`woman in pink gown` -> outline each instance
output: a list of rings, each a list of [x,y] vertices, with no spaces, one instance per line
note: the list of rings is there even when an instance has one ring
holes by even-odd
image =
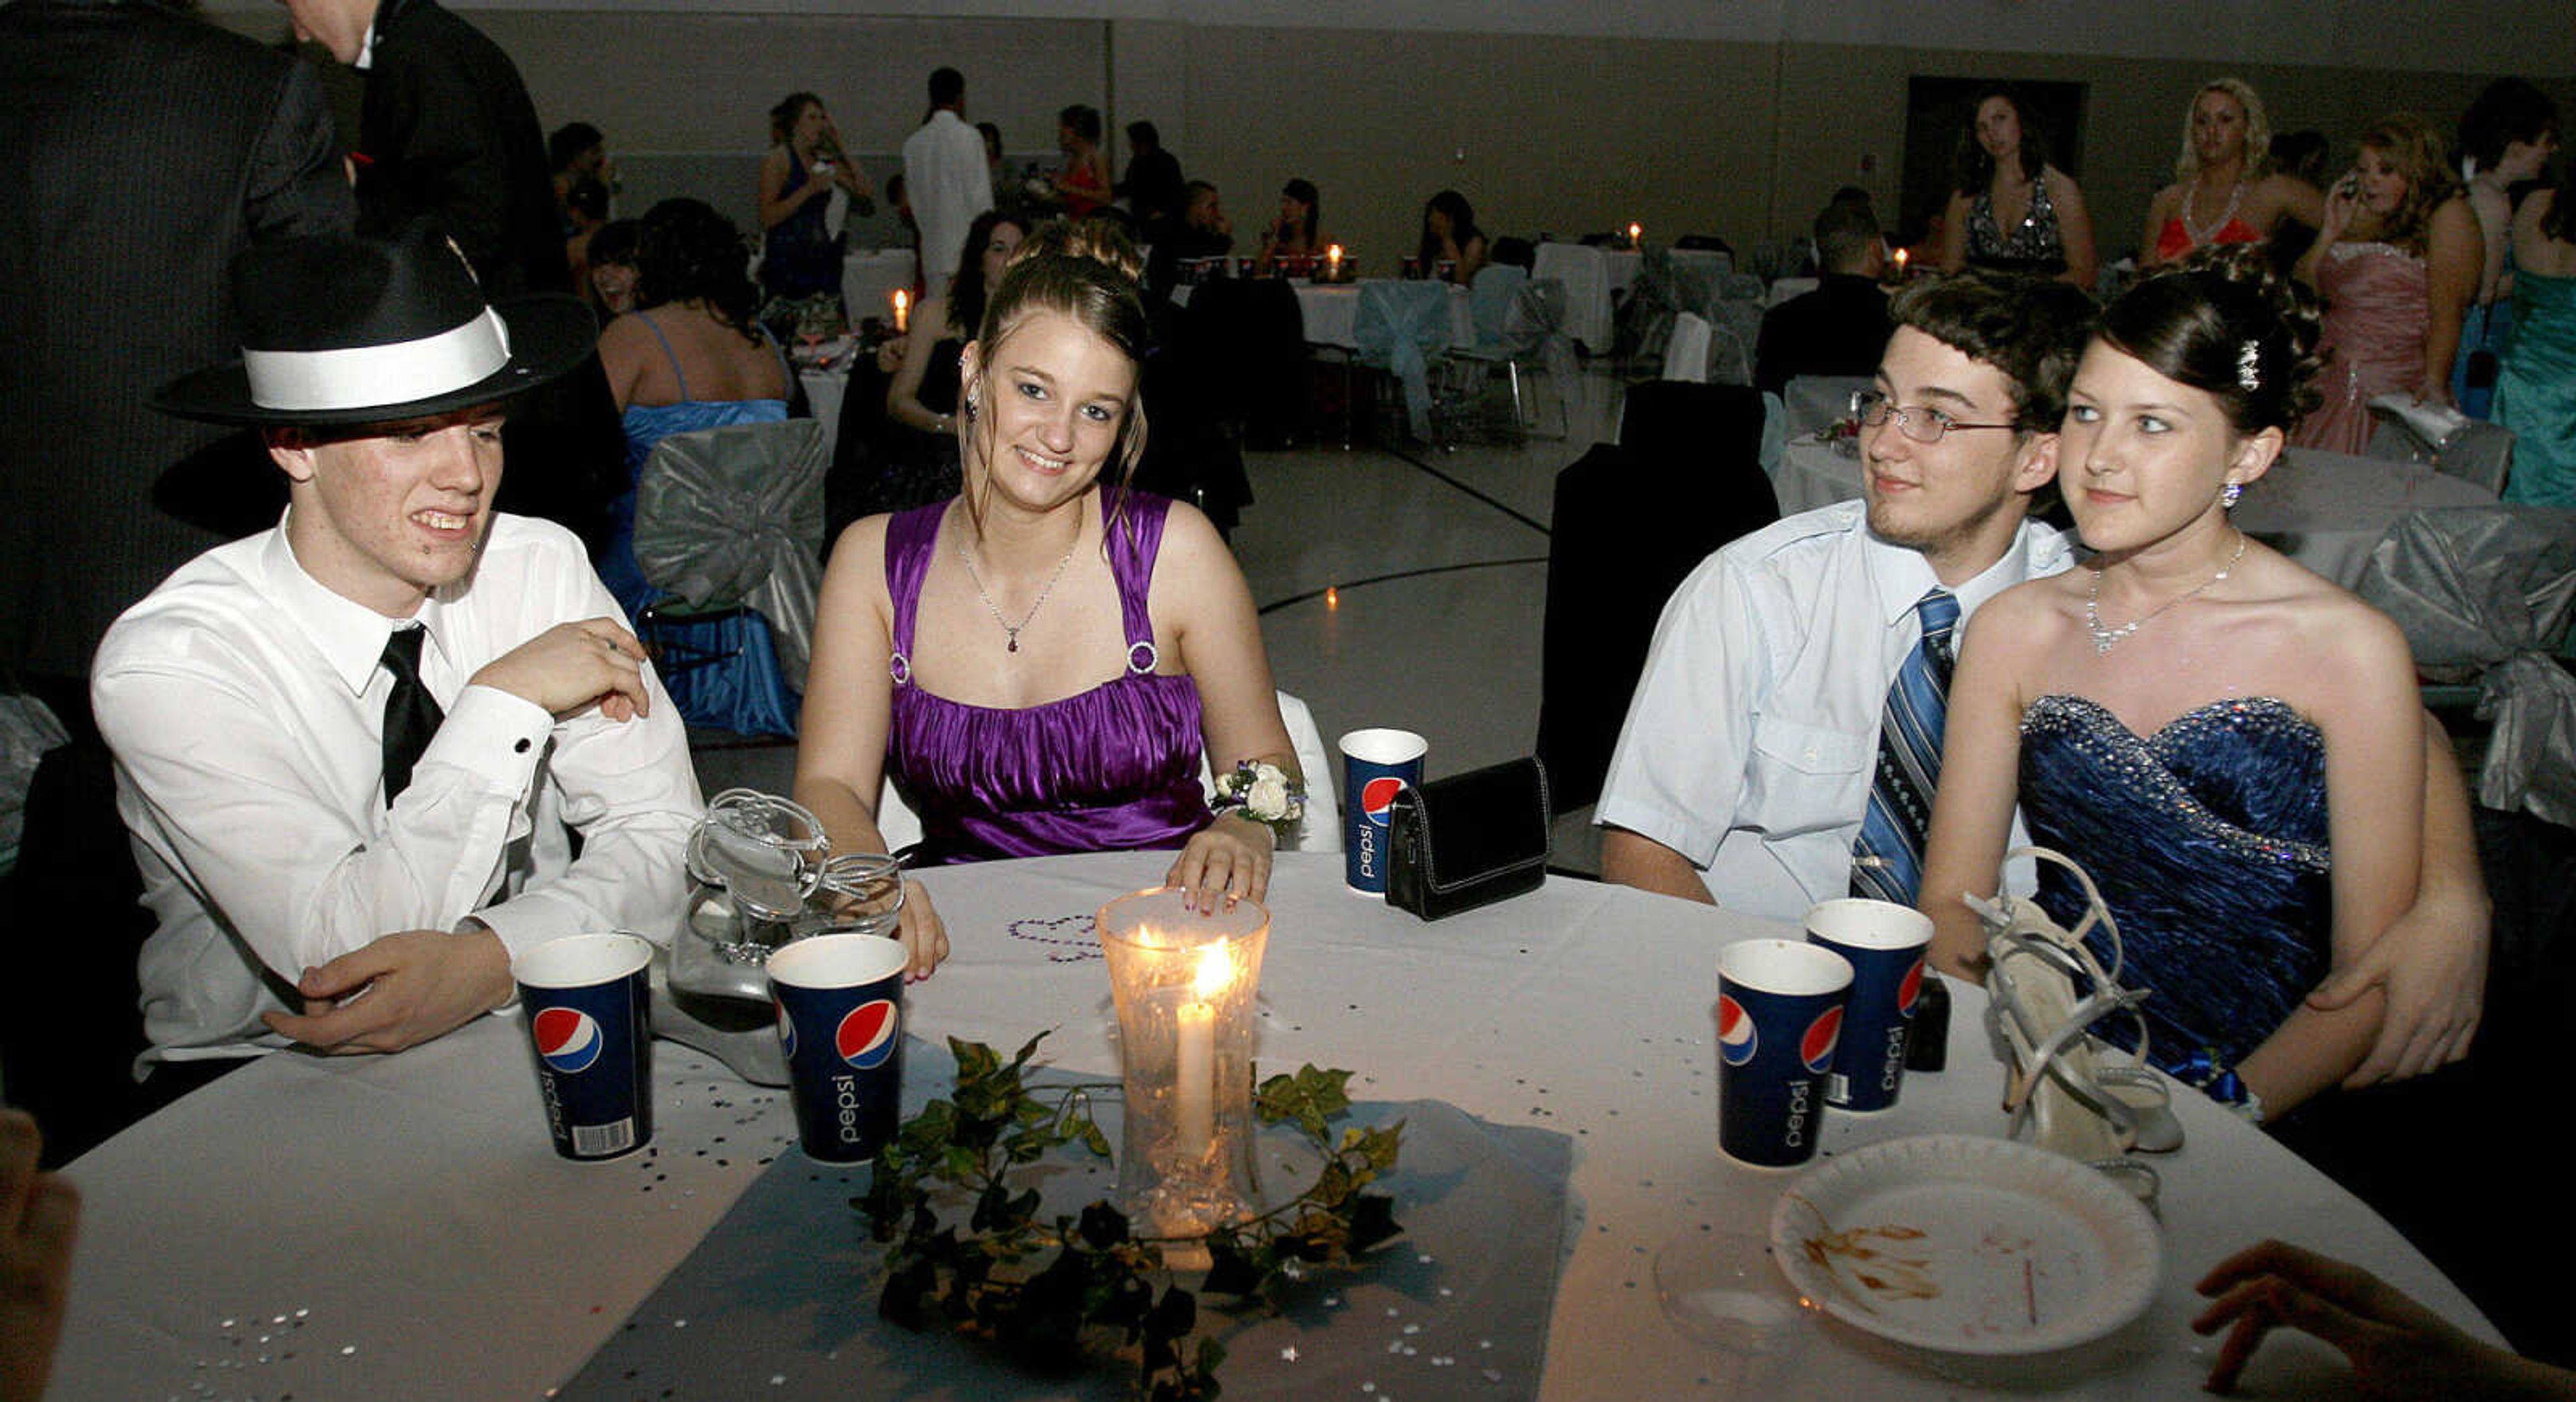
[[[2319,238],[2298,265],[2298,275],[2318,288],[2328,302],[2320,348],[2329,358],[2321,379],[2326,403],[2296,431],[2294,445],[2358,455],[2374,428],[2367,403],[2378,394],[2399,393],[2430,404],[2450,405],[2449,379],[2467,305],[2476,290],[2482,258],[2475,221],[2441,159],[2439,140],[2419,118],[2399,113],[2378,123],[2362,137],[2360,159],[2327,199]]]

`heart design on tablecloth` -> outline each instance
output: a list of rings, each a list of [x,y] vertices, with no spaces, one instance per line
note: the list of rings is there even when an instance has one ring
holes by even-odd
[[[1021,917],[1009,922],[1005,929],[1012,938],[1049,946],[1048,960],[1060,963],[1099,959],[1103,957],[1096,935],[1094,915],[1089,912],[1050,917]]]

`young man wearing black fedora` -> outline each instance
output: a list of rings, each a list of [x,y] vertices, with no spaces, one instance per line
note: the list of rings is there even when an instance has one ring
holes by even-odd
[[[576,365],[590,351],[590,316],[568,296],[486,302],[455,245],[422,227],[389,238],[322,236],[256,246],[233,264],[244,356],[166,385],[155,402],[179,415],[262,429],[291,504],[277,528],[200,555],[117,620],[92,668],[92,704],[117,760],[119,799],[157,925],[138,962],[153,1080],[181,1089],[242,1058],[294,1043],[332,1052],[394,1051],[435,1037],[512,998],[511,955],[566,933],[619,928],[667,939],[682,903],[683,849],[701,805],[680,721],[576,538],[556,526],[491,510],[502,472],[499,431],[507,401]]]

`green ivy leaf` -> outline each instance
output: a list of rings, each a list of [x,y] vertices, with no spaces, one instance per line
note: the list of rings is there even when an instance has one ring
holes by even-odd
[[[1348,1238],[1348,1250],[1355,1256],[1399,1234],[1401,1230],[1393,1215],[1393,1198],[1382,1194],[1360,1194],[1353,1203]]]
[[[1208,1293],[1242,1297],[1253,1295],[1260,1289],[1267,1273],[1241,1247],[1230,1242],[1211,1242],[1211,1263],[1201,1287]]]

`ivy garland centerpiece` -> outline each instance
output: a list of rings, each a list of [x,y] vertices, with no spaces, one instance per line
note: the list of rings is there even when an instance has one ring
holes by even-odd
[[[1315,1183],[1279,1205],[1189,1236],[1147,1237],[1112,1203],[1097,1200],[1074,1214],[1043,1215],[1039,1190],[1013,1178],[1055,1151],[1077,1149],[1107,1160],[1110,1143],[1090,1114],[1090,1097],[1115,1088],[1030,1084],[1029,1063],[1046,1034],[1040,1033],[1005,1061],[989,1046],[951,1038],[957,1069],[954,1092],[912,1116],[878,1157],[863,1208],[876,1241],[891,1243],[879,1308],[884,1317],[914,1330],[943,1326],[999,1345],[1028,1367],[1058,1372],[1075,1368],[1099,1345],[1134,1360],[1136,1396],[1163,1402],[1216,1397],[1224,1347],[1199,1329],[1199,1295],[1226,1296],[1233,1308],[1260,1308],[1283,1286],[1314,1271],[1345,1267],[1398,1233],[1390,1196],[1367,1189],[1396,1165],[1403,1125],[1332,1127],[1349,1112],[1348,1071],[1304,1068],[1261,1081],[1252,1093],[1255,1116],[1265,1125],[1292,1127],[1322,1158]],[[1195,1291],[1176,1282],[1166,1255],[1205,1255],[1208,1265]],[[952,1214],[970,1203],[962,1230]]]

